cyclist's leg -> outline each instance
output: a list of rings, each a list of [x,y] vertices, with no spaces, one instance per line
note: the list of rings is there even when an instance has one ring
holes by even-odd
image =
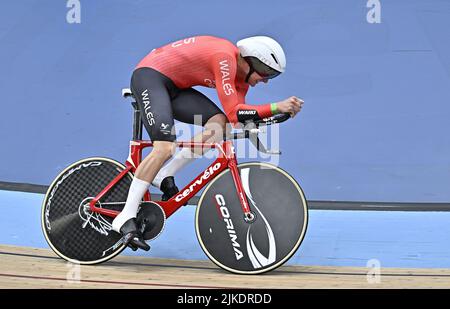
[[[172,81],[162,74],[150,68],[142,68],[135,71],[132,80],[132,90],[135,94],[138,105],[141,112],[142,120],[151,140],[153,141],[153,147],[151,152],[140,164],[135,173],[135,177],[150,183],[163,164],[171,157],[175,149],[174,117],[171,103],[171,99],[175,96],[178,90],[175,86]]]
[[[135,71],[132,78],[131,86],[140,110],[145,128],[154,144],[152,151],[141,163],[137,169],[129,192],[125,206],[121,213],[117,216],[113,222],[113,229],[124,234],[131,234],[135,232],[135,221],[138,207],[152,180],[166,160],[170,158],[174,150],[175,146],[174,142],[175,138],[173,127],[174,123],[171,104],[171,90],[172,85],[169,79],[157,71],[147,68],[142,68]],[[140,248],[146,245],[141,243]]]
[[[217,142],[222,140],[227,121],[226,117],[220,109],[205,95],[194,89],[193,88],[181,90],[176,98],[172,102],[172,107],[175,119],[182,122],[204,126],[205,130],[196,136],[192,139],[197,142]],[[152,184],[157,187],[161,187],[161,183],[166,177],[174,175],[185,166],[194,160],[195,156],[203,154],[203,149],[194,149],[194,153],[188,148],[184,148],[179,151],[169,163],[162,168],[153,181]]]
[[[197,135],[193,139],[193,141],[204,142],[217,142],[222,140],[228,120],[218,106],[206,96],[197,90],[191,88],[183,91],[172,103],[175,119],[183,122],[201,125],[206,129],[203,132]],[[196,149],[196,154],[202,154],[201,149]],[[199,118],[199,123],[195,123],[195,117]]]

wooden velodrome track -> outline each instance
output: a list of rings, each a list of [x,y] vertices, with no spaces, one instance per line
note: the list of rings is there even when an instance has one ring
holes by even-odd
[[[342,267],[305,266],[284,266],[267,274],[250,276],[230,274],[218,268],[209,261],[194,261],[161,259],[142,257],[120,256],[100,265],[92,266],[80,266],[80,282],[74,282],[71,272],[72,267],[63,260],[59,258],[49,249],[39,249],[23,247],[0,245],[0,288],[168,288],[172,289],[181,288],[189,289],[194,288],[347,288],[450,288],[450,269],[415,269],[381,268],[381,283],[368,283],[367,278],[368,268]]]

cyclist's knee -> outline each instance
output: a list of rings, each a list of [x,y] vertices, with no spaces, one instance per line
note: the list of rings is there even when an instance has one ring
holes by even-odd
[[[175,151],[177,145],[173,142],[161,141],[156,141],[153,143],[153,147],[152,154],[156,155],[161,158],[165,160],[168,160],[172,156]]]
[[[225,115],[221,114],[217,114],[215,115],[209,119],[205,125],[205,130],[209,131],[214,132],[214,135],[221,136],[227,131],[225,130],[229,131],[228,128],[230,126],[227,126],[228,121]]]
[[[225,115],[223,114],[217,114],[213,116],[206,122],[205,126],[209,126],[213,124],[220,126],[223,128],[225,128],[225,126],[228,121]]]

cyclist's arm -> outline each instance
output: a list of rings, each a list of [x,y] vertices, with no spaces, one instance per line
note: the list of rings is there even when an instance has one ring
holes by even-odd
[[[236,61],[230,54],[222,53],[215,56],[213,60],[213,66],[216,83],[216,89],[226,115],[228,119],[234,126],[239,123],[244,123],[250,120],[257,120],[268,117],[273,116],[271,104],[253,105],[245,104],[245,93],[237,89],[235,85],[236,71],[237,66]]]

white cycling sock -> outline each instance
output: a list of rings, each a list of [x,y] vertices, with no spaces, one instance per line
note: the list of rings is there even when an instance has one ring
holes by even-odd
[[[113,220],[112,224],[113,230],[120,233],[120,229],[125,222],[131,218],[135,218],[137,214],[138,207],[144,195],[147,191],[150,185],[151,184],[147,182],[134,177],[130,187],[125,206],[121,213]]]
[[[167,163],[158,173],[152,182],[152,185],[158,188],[160,188],[161,183],[164,178],[168,176],[173,176],[184,167],[196,159],[197,155],[192,152],[190,148],[183,148],[174,156],[172,160]]]

